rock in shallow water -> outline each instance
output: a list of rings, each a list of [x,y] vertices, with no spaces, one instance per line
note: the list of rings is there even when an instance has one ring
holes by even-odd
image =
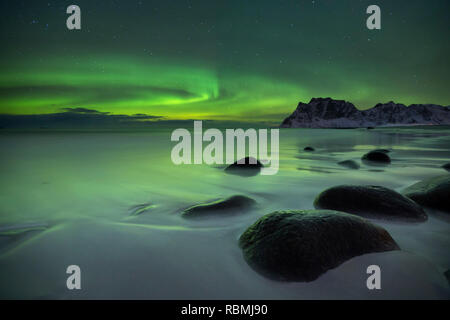
[[[156,205],[152,203],[143,203],[145,204],[141,204],[133,206],[129,209],[129,211],[131,216],[137,216],[145,213],[156,207]]]
[[[390,150],[386,149],[377,149],[375,150],[370,151],[373,152],[377,152],[386,153],[384,154],[390,153]]]
[[[338,164],[345,167],[350,169],[354,169],[355,170],[360,168],[360,166],[356,161],[350,160],[346,160],[344,161],[338,162]]]
[[[447,163],[443,165],[442,168],[443,168],[448,171],[450,171],[450,163]]]
[[[446,174],[446,175],[430,178],[417,183],[407,188],[402,193],[407,197],[413,200],[423,206],[447,212],[450,212],[450,174]]]
[[[294,211],[278,211],[267,215],[259,219],[242,234],[239,240],[239,244],[243,251],[244,257],[248,264],[259,273],[271,279],[283,281],[300,281],[304,282],[313,281],[328,270],[336,267],[354,257],[368,253],[399,250],[398,246],[386,230],[360,217],[340,212],[328,210],[298,210]]]
[[[416,203],[410,199],[393,190],[388,189],[380,186],[364,186],[342,185],[327,189],[318,195],[314,202],[315,209],[325,209],[336,210],[354,214],[366,217],[377,218],[411,221],[423,221],[427,220],[427,216],[423,209]]]
[[[366,153],[362,158],[362,159],[365,163],[370,165],[383,164],[389,164],[391,161],[390,157],[385,153],[387,152],[383,152],[376,150]]]
[[[225,168],[225,172],[231,174],[243,176],[253,176],[259,174],[263,165],[256,159],[252,157],[246,157],[246,158],[239,160]],[[243,163],[238,163],[241,162]]]
[[[183,211],[182,216],[185,218],[198,218],[206,216],[219,215],[239,214],[247,210],[256,204],[256,201],[251,198],[244,196],[240,195],[236,195],[225,199],[222,199],[211,202],[195,205]]]
[[[305,151],[311,152],[316,150],[312,147],[308,146],[304,148],[304,152]]]

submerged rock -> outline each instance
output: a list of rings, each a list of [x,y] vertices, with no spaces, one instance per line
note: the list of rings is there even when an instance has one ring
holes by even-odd
[[[296,211],[278,211],[262,217],[247,229],[240,237],[239,244],[243,251],[244,257],[247,262],[254,270],[271,279],[285,281],[300,281],[304,282],[313,281],[328,270],[336,267],[354,257],[368,253],[399,250],[398,246],[386,230],[360,217],[340,212],[327,210],[298,210]]]
[[[346,167],[350,169],[359,169],[360,167],[360,166],[356,161],[352,160],[346,160],[344,161],[338,162],[338,164],[344,167]]]
[[[246,157],[246,158],[239,160],[225,168],[225,172],[231,174],[239,175],[244,176],[253,176],[259,174],[261,169],[263,166],[258,160],[252,157]],[[239,163],[239,161],[243,161],[243,163]]]
[[[412,185],[404,190],[403,193],[405,196],[413,200],[423,206],[443,211],[450,212],[450,174],[444,174],[446,175],[431,178],[422,181]]]
[[[450,171],[450,163],[446,163],[448,164],[445,164],[441,167],[448,171]]]
[[[427,220],[427,215],[421,207],[413,201],[397,192],[380,186],[364,186],[342,185],[327,189],[318,195],[314,202],[315,209],[328,209],[342,211],[366,217],[400,220],[421,221]]]
[[[316,150],[312,147],[308,146],[304,148],[304,152],[305,151],[311,152]]]
[[[232,214],[239,214],[255,205],[256,201],[254,199],[244,196],[240,195],[236,195],[225,199],[216,200],[216,201],[199,204],[188,208],[183,211],[182,216],[186,218],[195,218],[199,217],[215,215]]]
[[[383,152],[375,150],[369,152],[364,155],[363,155],[362,159],[365,163],[370,165],[375,164],[389,164],[391,161],[390,157],[384,152]]]
[[[141,204],[133,206],[129,209],[129,211],[131,216],[137,216],[147,212],[156,207],[156,205],[152,203],[143,203],[145,204]]]
[[[41,224],[28,224],[18,225],[6,227],[0,227],[0,255],[6,251],[13,248],[18,244],[37,235],[42,232],[49,230],[51,226],[45,223]]]

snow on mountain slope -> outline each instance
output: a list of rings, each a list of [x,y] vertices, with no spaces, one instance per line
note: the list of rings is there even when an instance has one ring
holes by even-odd
[[[300,102],[293,113],[282,122],[281,127],[290,128],[288,127],[319,128],[346,128],[380,126],[401,125],[450,125],[450,108],[431,104],[413,104],[408,107],[402,104],[397,104],[392,101],[384,104],[379,103],[374,107],[370,109],[362,111],[357,109],[352,103],[342,100],[336,100],[329,98],[314,98],[307,104]]]

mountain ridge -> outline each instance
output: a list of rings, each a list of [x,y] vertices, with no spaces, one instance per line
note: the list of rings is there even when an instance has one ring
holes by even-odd
[[[352,128],[403,125],[450,125],[450,107],[432,104],[412,104],[408,106],[391,101],[386,103],[379,103],[370,109],[362,110],[357,109],[353,103],[343,100],[337,100],[330,98],[312,98],[309,103],[299,102],[295,111],[282,122],[281,127],[284,128]]]

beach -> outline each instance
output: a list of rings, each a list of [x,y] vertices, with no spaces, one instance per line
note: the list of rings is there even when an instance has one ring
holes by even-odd
[[[1,159],[0,202],[0,299],[450,299],[450,290],[444,272],[450,268],[450,216],[446,213],[425,208],[429,220],[419,223],[371,220],[387,230],[400,247],[399,251],[366,254],[349,260],[311,282],[281,282],[267,279],[248,266],[238,245],[239,236],[260,217],[277,210],[312,209],[315,197],[326,188],[342,184],[377,185],[400,191],[422,179],[447,174],[442,166],[450,160],[450,128],[440,126],[337,130],[329,129],[280,129],[279,169],[277,174],[246,177],[226,174],[222,165],[174,165],[171,160],[171,133],[176,127],[152,128],[145,130],[99,131],[66,131],[0,132]],[[186,207],[234,195],[244,195],[256,200],[256,206],[247,212],[228,216],[216,216],[193,220],[182,218],[181,213]],[[360,161],[365,152],[379,148],[389,149],[392,162],[386,166],[371,166]],[[380,265],[382,289],[373,291],[366,288],[367,267],[373,264]],[[79,265],[82,275],[81,290],[67,290],[66,285],[68,265]],[[358,171],[343,167],[337,162],[353,159],[361,165]],[[306,146],[314,147],[315,152],[304,152]]]

